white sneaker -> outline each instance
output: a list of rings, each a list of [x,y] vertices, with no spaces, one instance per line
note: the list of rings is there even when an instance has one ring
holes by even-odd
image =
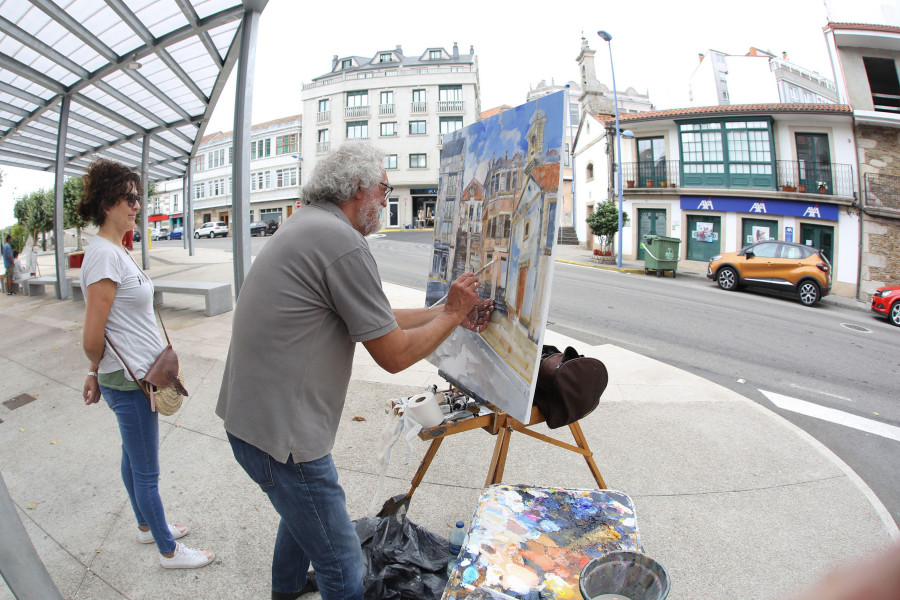
[[[186,569],[203,567],[211,563],[215,559],[215,555],[209,551],[205,551],[189,548],[180,543],[176,542],[176,548],[172,557],[167,557],[161,554],[160,557],[160,563],[163,568],[174,569]]]
[[[138,542],[145,544],[149,544],[155,542],[151,530],[144,531],[139,529],[138,536]],[[189,530],[187,526],[183,526],[185,531],[181,531],[176,525],[168,524],[169,530],[175,540],[179,539],[187,534]]]

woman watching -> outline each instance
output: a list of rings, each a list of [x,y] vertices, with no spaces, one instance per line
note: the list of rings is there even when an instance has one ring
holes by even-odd
[[[155,542],[160,553],[160,562],[163,568],[195,568],[205,566],[214,560],[214,553],[189,548],[175,541],[188,533],[188,527],[167,524],[158,488],[159,470],[158,450],[159,442],[158,417],[138,384],[129,377],[125,364],[141,379],[164,347],[156,322],[153,305],[154,288],[152,282],[137,265],[122,243],[125,233],[133,229],[136,215],[140,209],[140,176],[118,162],[100,159],[90,165],[84,177],[83,199],[78,208],[78,215],[100,227],[98,234],[86,250],[81,270],[81,284],[85,294],[86,306],[83,333],[83,347],[90,363],[83,391],[84,402],[89,405],[98,402],[101,395],[116,416],[122,439],[121,473],[138,525],[138,541],[147,544]],[[104,336],[108,337],[117,351],[109,349]]]

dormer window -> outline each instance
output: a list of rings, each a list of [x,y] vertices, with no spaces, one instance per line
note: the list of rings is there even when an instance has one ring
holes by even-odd
[[[343,59],[341,62],[341,67],[340,65],[341,70],[343,70],[348,69],[352,67],[352,59]]]
[[[428,57],[429,60],[439,60],[443,58],[441,50],[429,50]]]
[[[390,53],[381,53],[379,56],[379,62],[381,63],[392,62],[393,60],[393,55]]]

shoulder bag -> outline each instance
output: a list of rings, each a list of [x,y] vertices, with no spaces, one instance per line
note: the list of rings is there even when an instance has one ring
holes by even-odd
[[[167,345],[149,368],[143,379],[139,380],[116,349],[109,337],[105,335],[105,339],[123,364],[134,381],[138,383],[142,391],[149,401],[152,410],[164,416],[169,416],[178,411],[182,404],[183,397],[189,395],[183,383],[183,373],[179,365],[178,358],[171,344],[161,316],[157,310],[157,315],[166,337]]]
[[[549,428],[553,429],[571,424],[589,415],[597,407],[600,398],[608,383],[608,372],[604,364],[599,360],[581,355],[572,347],[567,347],[564,353],[554,346],[544,345],[535,390],[534,402],[545,418]]]

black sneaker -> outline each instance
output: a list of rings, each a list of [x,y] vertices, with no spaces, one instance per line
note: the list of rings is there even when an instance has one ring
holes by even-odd
[[[318,588],[314,571],[310,570],[307,574],[307,578],[306,583],[299,593],[283,593],[272,590],[271,595],[272,600],[295,600],[306,594],[318,591]]]

